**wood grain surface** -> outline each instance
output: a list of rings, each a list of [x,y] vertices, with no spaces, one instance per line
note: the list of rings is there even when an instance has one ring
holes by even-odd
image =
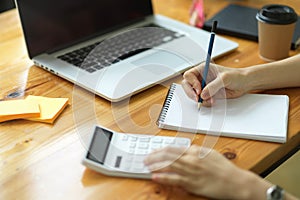
[[[243,168],[259,173],[264,171],[294,148],[300,144],[300,88],[294,88],[263,91],[269,94],[287,94],[290,99],[288,138],[287,143],[283,144],[222,137],[215,137],[198,134],[197,135],[158,129],[155,123],[165,98],[170,83],[175,82],[180,83],[183,77],[179,76],[149,89],[119,103],[111,103],[73,84],[35,66],[28,57],[17,11],[15,9],[0,14],[0,100],[6,100],[22,98],[28,95],[40,95],[50,97],[69,97],[71,104],[66,108],[53,125],[23,120],[18,120],[0,123],[0,199],[135,199],[203,199],[186,193],[179,188],[165,186],[146,180],[107,177],[84,167],[81,163],[87,144],[87,137],[96,123],[118,131],[145,134],[159,135],[182,136],[191,138],[194,144],[211,146],[231,159],[234,163]],[[239,47],[236,51],[215,60],[215,63],[236,68],[259,64],[264,62],[258,57],[258,46],[256,42],[225,36],[223,36],[239,43]],[[153,0],[154,12],[188,23],[191,0]],[[205,0],[205,14],[208,19],[229,3],[234,3],[252,6],[257,8],[269,3],[280,3],[292,6],[300,14],[300,2],[285,0],[276,1],[266,0]],[[291,56],[300,52],[298,50],[289,52]]]

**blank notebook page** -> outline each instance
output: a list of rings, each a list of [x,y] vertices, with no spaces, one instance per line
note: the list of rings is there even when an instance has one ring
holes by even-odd
[[[159,127],[168,129],[184,131],[190,132],[205,133],[234,137],[254,139],[279,142],[286,142],[289,99],[287,95],[249,94],[243,95],[241,98],[217,100],[215,105],[211,107],[204,107],[203,105],[199,111],[196,102],[187,97],[181,85],[177,84],[173,84],[171,88],[162,112],[158,121]]]

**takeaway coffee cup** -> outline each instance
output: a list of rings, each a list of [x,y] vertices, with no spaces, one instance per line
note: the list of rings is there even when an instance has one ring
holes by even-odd
[[[267,5],[261,8],[255,17],[258,21],[258,33],[259,49],[259,53],[261,58],[267,61],[273,61],[283,59],[289,57],[289,51],[291,47],[291,43],[295,27],[296,22],[298,17],[294,9],[288,6],[284,5],[270,4],[272,5]]]

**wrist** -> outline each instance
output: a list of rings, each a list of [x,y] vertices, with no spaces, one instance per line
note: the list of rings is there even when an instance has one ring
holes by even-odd
[[[262,89],[265,81],[265,77],[261,77],[260,67],[249,67],[245,68],[242,69],[244,69],[243,73],[246,78],[245,77],[246,87],[247,91],[250,91]]]
[[[240,80],[241,80],[240,84],[242,85],[243,89],[246,92],[250,92],[248,91],[254,90],[256,82],[254,76],[255,78],[255,74],[253,69],[251,68],[253,67],[248,67],[246,68],[240,68],[239,71]]]
[[[233,198],[236,199],[251,200],[253,199],[262,200],[266,200],[267,195],[266,194],[267,190],[273,185],[252,172],[244,170],[242,170],[239,176],[239,180],[241,181],[238,186],[240,188],[237,188],[238,192],[235,194],[238,195]]]

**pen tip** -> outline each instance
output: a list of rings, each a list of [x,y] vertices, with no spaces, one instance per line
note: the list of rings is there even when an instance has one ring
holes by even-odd
[[[202,103],[198,103],[198,109],[199,111],[202,105]]]

